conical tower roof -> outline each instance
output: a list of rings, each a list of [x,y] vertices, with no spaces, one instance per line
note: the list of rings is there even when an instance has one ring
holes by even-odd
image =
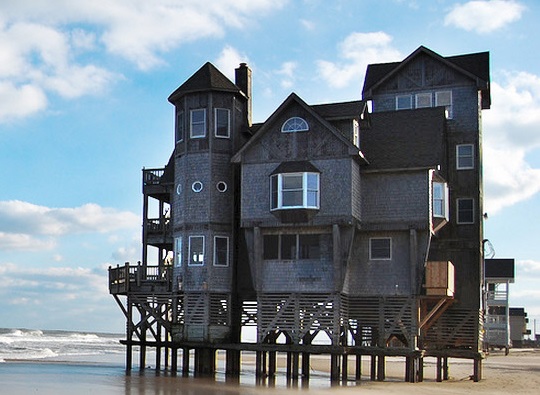
[[[189,93],[207,91],[213,91],[240,92],[240,88],[232,82],[211,63],[207,62],[196,72],[178,88],[168,97],[169,102],[174,103],[181,97]]]

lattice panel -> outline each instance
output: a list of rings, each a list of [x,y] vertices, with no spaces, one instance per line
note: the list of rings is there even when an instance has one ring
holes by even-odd
[[[340,321],[340,310],[336,303],[332,294],[263,294],[258,296],[259,320],[258,322],[259,332],[263,338],[268,333],[281,331],[289,334],[295,342],[299,342],[309,331],[324,331],[330,334],[334,332],[335,323]]]
[[[456,348],[470,349],[476,351],[478,350],[482,337],[480,333],[482,316],[480,312],[476,310],[469,310],[449,309],[430,327],[423,337],[424,347],[429,349]]]
[[[209,320],[211,325],[229,325],[230,321],[229,307],[230,305],[230,298],[228,294],[210,294],[210,315]]]
[[[186,325],[195,324],[203,325],[208,323],[206,321],[207,313],[206,315],[207,307],[207,299],[205,294],[201,293],[184,293],[184,303],[185,315],[184,320]]]
[[[414,299],[410,298],[396,297],[389,298],[377,297],[352,297],[342,296],[343,316],[344,323],[352,334],[356,345],[367,346],[374,346],[378,343],[386,342],[393,337],[397,338],[401,341],[403,345],[412,345],[416,326],[413,313],[414,305]]]
[[[241,320],[242,326],[257,326],[257,316],[258,306],[257,301],[253,301],[243,301],[242,308],[242,315]]]

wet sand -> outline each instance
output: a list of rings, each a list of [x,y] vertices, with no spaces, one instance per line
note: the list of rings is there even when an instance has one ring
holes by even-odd
[[[312,377],[307,387],[300,379],[296,387],[285,382],[284,373],[280,372],[273,387],[268,385],[257,386],[250,367],[252,363],[249,357],[243,358],[244,373],[238,383],[229,382],[221,372],[217,374],[215,380],[175,377],[163,372],[159,374],[149,368],[142,374],[136,369],[130,375],[126,375],[123,366],[117,360],[113,363],[44,360],[38,361],[10,361],[0,364],[0,394],[18,395],[35,394],[77,395],[88,394],[111,395],[121,394],[138,395],[160,394],[209,395],[289,394],[294,393],[350,395],[360,392],[371,394],[492,394],[523,394],[540,393],[540,350],[511,350],[510,355],[506,356],[502,353],[493,353],[484,361],[483,380],[477,383],[470,380],[472,372],[472,362],[467,360],[450,360],[450,380],[441,383],[435,382],[435,359],[425,359],[424,382],[412,384],[403,382],[404,372],[404,364],[402,360],[388,358],[386,365],[387,378],[385,382],[369,382],[368,359],[364,361],[363,380],[359,383],[352,381],[354,374],[351,367],[348,383],[337,386],[330,386],[328,372],[329,362],[327,358],[313,356],[311,360]]]

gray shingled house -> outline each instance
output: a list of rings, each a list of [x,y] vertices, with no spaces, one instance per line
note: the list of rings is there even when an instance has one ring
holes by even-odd
[[[262,124],[251,124],[251,71],[244,63],[238,67],[234,84],[210,63],[206,63],[169,97],[176,114],[175,147],[167,165],[161,169],[143,169],[143,257],[141,263],[110,268],[110,290],[127,317],[127,366],[131,368],[132,346],[140,346],[140,366],[145,367],[145,346],[156,347],[160,367],[163,347],[166,366],[170,355],[175,370],[178,351],[183,351],[183,368],[189,367],[189,350],[195,350],[195,372],[214,372],[216,349],[227,350],[227,373],[238,374],[241,350],[257,351],[257,374],[275,374],[275,353],[287,352],[287,373],[296,378],[302,353],[302,375],[309,376],[309,354],[324,353],[331,355],[332,380],[346,373],[347,355],[372,355],[372,378],[384,379],[384,356],[401,355],[407,358],[406,380],[420,381],[424,356],[438,357],[438,377],[444,374],[448,356],[474,359],[474,379],[481,378],[483,219],[481,169],[481,110],[490,107],[489,53],[443,57],[421,46],[402,62],[368,65],[361,101],[310,105],[293,92]],[[247,344],[240,335],[249,326],[256,328],[256,342]]]

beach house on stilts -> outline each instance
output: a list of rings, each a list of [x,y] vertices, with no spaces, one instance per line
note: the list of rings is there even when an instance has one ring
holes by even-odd
[[[238,66],[234,83],[207,62],[168,97],[175,111],[175,144],[165,168],[143,170],[143,246],[142,261],[109,268],[109,289],[126,317],[126,364],[131,370],[136,346],[139,351],[139,368],[145,369],[147,348],[156,350],[156,368],[181,369],[183,374],[212,375],[216,370],[216,352],[225,352],[225,374],[239,376],[243,352],[255,352],[256,378],[274,378],[278,355],[286,358],[286,375],[289,380],[309,379],[311,354],[328,355],[331,381],[362,379],[362,356],[370,357],[369,376],[372,380],[385,380],[385,357],[403,356],[406,381],[422,381],[425,356],[437,358],[437,380],[448,378],[448,357],[472,360],[474,381],[481,379],[483,241],[481,110],[490,108],[489,59],[488,52],[444,57],[422,46],[400,62],[368,65],[361,100],[313,105],[292,92],[263,123],[251,123],[252,94],[251,71],[245,63]],[[348,376],[350,360],[355,358],[355,378]],[[249,341],[243,336],[250,327],[254,335]]]

